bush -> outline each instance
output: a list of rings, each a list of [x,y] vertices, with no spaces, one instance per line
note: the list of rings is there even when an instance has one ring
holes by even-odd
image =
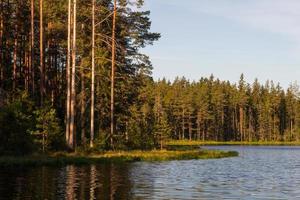
[[[0,155],[23,155],[31,153],[39,148],[42,149],[42,139],[45,135],[45,142],[44,144],[45,150],[61,150],[65,148],[65,143],[61,127],[60,126],[59,120],[56,115],[56,110],[48,106],[44,106],[41,108],[35,105],[29,97],[27,93],[16,93],[12,102],[7,98],[5,103],[0,108]]]
[[[47,151],[49,150],[54,151],[63,150],[65,147],[65,142],[63,134],[62,129],[60,126],[59,119],[58,119],[56,114],[56,110],[52,108],[49,106],[45,106],[42,108],[38,109],[33,112],[35,117],[35,126],[32,132],[36,137],[36,140],[40,147],[43,151]]]
[[[33,118],[32,114],[33,105],[26,94],[22,94],[19,99],[11,103],[0,108],[0,155],[24,155],[32,152],[34,149],[33,139],[29,131],[33,126]]]

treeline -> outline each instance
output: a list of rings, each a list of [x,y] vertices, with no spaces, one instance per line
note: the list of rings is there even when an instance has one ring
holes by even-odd
[[[173,139],[184,139],[210,141],[283,141],[300,141],[300,112],[299,85],[293,84],[286,90],[271,81],[261,84],[257,80],[252,84],[246,83],[242,74],[238,84],[232,84],[227,81],[221,81],[212,76],[209,78],[202,78],[196,82],[190,82],[183,78],[178,78],[172,83],[165,80],[159,81],[153,85],[154,97],[154,104],[161,116],[165,116],[168,126],[171,130]]]
[[[106,0],[71,0],[67,1],[57,0],[0,0],[0,154],[23,154],[38,151],[76,150],[81,148],[112,149],[143,149],[162,148],[166,139],[189,139],[225,141],[299,141],[299,90],[295,85],[285,90],[271,82],[262,85],[256,81],[251,85],[245,82],[242,75],[238,85],[212,78],[203,78],[197,82],[191,82],[179,77],[172,83],[165,80],[154,82],[151,76],[152,66],[148,56],[141,53],[140,49],[159,39],[160,34],[151,32],[150,12],[139,9],[144,1]]]

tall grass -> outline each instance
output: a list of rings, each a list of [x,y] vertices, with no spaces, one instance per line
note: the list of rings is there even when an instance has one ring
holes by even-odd
[[[48,155],[37,155],[22,157],[0,157],[0,166],[59,166],[71,164],[77,165],[109,163],[119,163],[141,161],[162,161],[179,160],[202,159],[212,159],[223,158],[227,157],[238,156],[238,152],[233,152],[231,151],[227,152],[215,150],[196,150],[176,151],[172,151],[164,150],[162,151],[117,151],[104,152],[100,154],[95,154],[83,156],[83,155],[72,154],[64,153]]]

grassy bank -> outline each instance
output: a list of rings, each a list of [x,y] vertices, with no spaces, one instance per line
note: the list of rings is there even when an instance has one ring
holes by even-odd
[[[230,157],[234,156],[238,156],[238,152],[228,152],[213,150],[196,150],[176,151],[172,151],[166,150],[164,151],[131,151],[109,152],[105,152],[101,154],[89,155],[67,154],[63,153],[59,154],[45,155],[40,155],[21,157],[0,157],[0,166],[61,166],[71,164],[79,165],[103,163],[119,163],[141,161],[162,161],[179,160],[202,159],[212,159]]]
[[[300,142],[277,142],[273,141],[269,142],[239,142],[231,141],[225,142],[207,141],[201,141],[191,140],[193,141],[185,140],[173,140],[168,142],[167,141],[167,145],[172,147],[173,146],[196,146],[215,145],[236,145],[263,146],[278,146],[300,146]]]

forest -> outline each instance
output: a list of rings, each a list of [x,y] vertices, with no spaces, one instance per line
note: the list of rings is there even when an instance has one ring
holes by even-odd
[[[0,150],[0,155],[21,155],[34,152],[40,152],[82,149],[149,149],[162,148],[167,140],[237,141],[300,141],[300,110],[299,89],[296,83],[285,89],[271,81],[261,84],[257,79],[251,84],[245,82],[243,74],[237,84],[219,80],[212,75],[194,82],[178,77],[173,82],[164,79],[155,81],[152,76],[152,65],[149,57],[141,52],[144,47],[151,45],[160,38],[161,34],[151,32],[150,11],[143,11],[143,0],[128,1],[122,0],[91,0],[87,1],[73,0],[66,1],[56,0],[0,0]]]

